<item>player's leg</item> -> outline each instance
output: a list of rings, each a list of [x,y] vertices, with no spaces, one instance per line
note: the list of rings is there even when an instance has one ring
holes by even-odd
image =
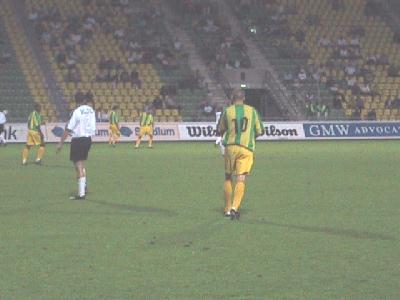
[[[153,142],[153,134],[151,134],[153,133],[149,134],[149,138],[148,147],[150,148],[154,147],[152,146]]]
[[[79,138],[77,139],[72,139],[71,143],[71,147],[70,160],[73,161],[75,169],[77,180],[78,178],[78,196],[72,197],[69,199],[76,200],[81,200],[85,199],[87,186],[86,174],[86,170],[84,164],[88,157],[88,154],[91,147],[91,138]]]
[[[243,198],[245,191],[245,185],[246,175],[250,173],[253,163],[253,153],[246,149],[239,149],[240,154],[237,157],[235,164],[236,178],[236,182],[233,194],[233,202],[231,210],[232,215],[232,211],[238,220],[239,217],[239,211]]]
[[[118,128],[116,128],[116,131],[114,137],[114,145],[119,142],[119,141],[121,134]]]
[[[40,145],[39,144],[37,138],[36,132],[29,130],[27,136],[27,141],[25,146],[22,152],[22,165],[26,165],[29,157],[29,153],[32,146]]]
[[[78,161],[74,163],[77,179],[78,177],[78,195],[80,198],[84,198],[86,194],[86,172],[84,166],[84,162],[82,161]]]
[[[230,212],[232,205],[232,196],[233,188],[232,175],[232,171],[234,166],[233,164],[234,160],[232,160],[234,153],[232,153],[231,149],[233,148],[229,147],[224,159],[225,165],[225,170],[224,191],[224,197],[225,201],[224,214],[226,216],[230,216]]]
[[[31,150],[31,145],[26,144],[22,152],[22,165],[26,165],[28,160],[29,154],[30,148]]]
[[[1,144],[6,145],[6,142],[4,130],[4,124],[0,124],[0,146]]]
[[[139,147],[141,142],[142,136],[140,133],[137,139],[135,144],[135,148],[138,148]]]
[[[140,128],[138,137],[136,141],[135,147],[136,149],[139,148],[141,141],[142,137],[146,134],[145,127],[141,126]]]
[[[112,145],[113,141],[113,132],[111,126],[109,129],[109,145]]]
[[[236,176],[236,182],[233,194],[233,203],[231,209],[231,214],[235,215],[236,218],[238,218],[238,214],[241,203],[242,202],[245,190],[245,182],[246,176],[245,174],[241,174]]]
[[[231,174],[225,174],[224,189],[224,196],[225,200],[224,215],[226,216],[230,216],[230,213],[232,205],[232,193],[233,189],[232,178]]]
[[[37,143],[39,144],[39,148],[37,154],[36,160],[35,163],[37,164],[41,164],[42,159],[45,153],[45,144],[43,135],[38,133],[38,138]]]

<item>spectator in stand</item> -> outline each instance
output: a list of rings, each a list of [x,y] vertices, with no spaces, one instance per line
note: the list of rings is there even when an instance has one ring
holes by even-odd
[[[141,88],[141,80],[139,78],[139,74],[136,70],[132,70],[131,75],[130,73],[130,77],[132,85],[139,89]]]
[[[318,42],[319,45],[323,47],[330,47],[331,45],[330,39],[325,36],[323,37],[321,37]]]
[[[164,104],[160,97],[158,95],[153,101],[153,108],[156,109],[162,109],[164,108]]]
[[[66,82],[72,82],[77,83],[81,81],[81,77],[79,71],[76,69],[69,70],[71,69],[69,69],[67,74],[66,74],[65,78],[64,78]]]
[[[342,37],[339,37],[337,41],[337,45],[340,47],[347,47],[348,45],[348,43],[345,37],[344,36],[340,36]]]
[[[385,103],[385,107],[386,109],[390,109],[395,108],[396,105],[395,100],[393,96],[391,96],[391,97],[387,99]]]
[[[356,64],[352,62],[349,63],[349,64],[345,66],[344,71],[346,74],[347,75],[352,76],[356,74]]]
[[[368,112],[367,117],[368,120],[376,120],[376,114],[375,110],[372,110]]]
[[[390,65],[387,70],[387,75],[390,77],[398,77],[400,72],[400,70],[398,66]]]
[[[288,71],[284,73],[283,76],[283,80],[284,82],[289,84],[292,83],[294,78],[293,77],[292,73],[289,71]]]
[[[364,109],[364,103],[363,99],[359,96],[356,98],[355,107],[357,110],[361,110]]]
[[[174,41],[174,48],[177,52],[181,52],[183,48],[183,46],[181,42],[180,42],[178,38],[177,37]]]
[[[210,102],[212,101],[206,100],[200,104],[201,112],[203,116],[214,116],[215,110],[215,106]]]
[[[343,1],[344,0],[331,0],[331,4],[333,9],[337,11],[344,8],[345,7]]]
[[[123,83],[126,83],[130,81],[130,77],[128,72],[124,70],[124,71],[121,72],[119,76],[119,81]]]
[[[351,115],[352,120],[360,120],[361,118],[361,111],[359,109],[355,109],[352,113],[352,117]]]
[[[307,79],[307,74],[304,68],[301,68],[301,69],[298,75],[298,79],[302,82],[306,81]]]
[[[165,105],[167,109],[178,109],[179,111],[181,110],[181,106],[177,104],[176,103],[172,95],[166,95],[165,100]]]
[[[372,92],[368,83],[364,84],[360,84],[359,86],[361,94],[368,95],[372,95]]]

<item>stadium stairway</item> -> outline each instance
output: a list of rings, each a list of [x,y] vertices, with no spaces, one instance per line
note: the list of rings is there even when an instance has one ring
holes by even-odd
[[[239,35],[246,45],[253,68],[258,69],[265,71],[264,85],[270,90],[282,112],[286,112],[286,118],[294,120],[304,118],[304,99],[303,95],[296,93],[290,94],[286,87],[281,81],[276,71],[262,53],[256,44],[244,33],[242,28],[231,7],[231,3],[226,1],[216,1],[221,14],[229,25],[234,35]]]
[[[24,12],[24,0],[13,0],[10,4],[15,14],[18,19],[25,34],[30,44],[32,51],[32,55],[35,57],[39,64],[37,65],[40,67],[47,85],[48,91],[51,101],[54,105],[58,113],[57,121],[65,121],[69,118],[69,113],[68,106],[59,89],[56,80],[56,76],[52,70],[49,62],[46,58],[41,48],[41,46],[37,38],[36,39],[35,31]]]
[[[227,96],[221,85],[218,84],[214,75],[210,71],[205,62],[199,53],[197,48],[192,40],[187,33],[175,20],[177,19],[175,14],[166,1],[162,1],[161,6],[166,17],[165,20],[166,27],[173,39],[178,40],[184,45],[184,49],[188,54],[188,63],[192,71],[198,70],[200,74],[204,79],[204,82],[208,89],[210,95],[203,95],[211,99],[218,104],[223,105],[225,104]],[[197,107],[199,103],[195,101],[189,101],[188,111],[194,118],[195,116],[194,112],[199,109]]]

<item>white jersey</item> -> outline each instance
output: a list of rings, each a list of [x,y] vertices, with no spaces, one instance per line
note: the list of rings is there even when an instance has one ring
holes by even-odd
[[[3,111],[0,111],[0,125],[3,124],[7,123],[6,122],[6,117]]]
[[[73,113],[67,127],[68,130],[72,131],[72,138],[86,137],[90,137],[95,135],[96,125],[96,116],[94,110],[90,106],[86,105],[81,105],[73,111]]]

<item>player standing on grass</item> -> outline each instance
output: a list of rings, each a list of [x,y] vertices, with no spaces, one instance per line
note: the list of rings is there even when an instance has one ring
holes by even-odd
[[[6,140],[5,136],[3,136],[5,130],[4,126],[5,126],[7,120],[6,119],[7,110],[4,110],[4,111],[0,109],[0,145],[2,145],[6,146]]]
[[[225,204],[224,215],[228,216],[232,219],[239,219],[239,208],[244,195],[246,175],[250,173],[253,163],[253,154],[255,147],[255,142],[256,138],[264,133],[264,128],[258,113],[254,107],[244,104],[245,94],[243,90],[235,90],[232,95],[232,102],[234,103],[225,109],[221,117],[217,127],[217,135],[224,136],[223,143],[225,146],[225,175],[224,188]],[[236,175],[236,184],[233,190],[233,175]]]
[[[138,149],[141,142],[141,140],[143,136],[148,135],[149,137],[148,148],[152,148],[153,136],[153,131],[154,119],[150,109],[148,108],[143,112],[141,112],[139,117],[140,129],[139,135],[136,142],[135,147],[135,149]]]
[[[32,146],[39,146],[35,163],[40,165],[45,152],[45,144],[44,137],[41,130],[41,125],[44,124],[43,118],[40,114],[41,108],[40,104],[36,103],[34,107],[34,111],[29,114],[28,121],[28,128],[27,141],[22,153],[22,165],[27,165],[28,158],[29,156],[29,152]]]
[[[109,145],[115,147],[116,141],[117,143],[119,139],[121,134],[120,132],[119,123],[119,116],[116,111],[118,108],[117,104],[112,107],[112,109],[109,116]]]
[[[91,147],[91,137],[95,135],[96,123],[95,113],[92,107],[84,103],[84,100],[78,98],[76,101],[77,107],[73,112],[62,137],[57,147],[57,153],[60,152],[63,146],[64,142],[71,133],[72,136],[70,150],[70,159],[74,164],[77,180],[78,178],[78,195],[70,197],[71,200],[84,200],[86,196],[86,186],[87,182],[86,175],[86,170],[83,162],[87,160],[89,151]]]

